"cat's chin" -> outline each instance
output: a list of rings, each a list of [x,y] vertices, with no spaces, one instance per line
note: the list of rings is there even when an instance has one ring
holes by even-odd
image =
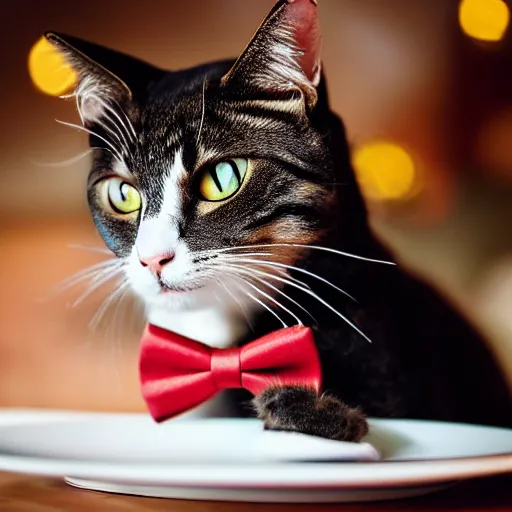
[[[165,311],[170,314],[175,313],[215,308],[215,306],[220,303],[212,291],[205,287],[192,290],[184,290],[163,288],[158,293],[146,294],[138,294],[145,303],[148,310],[160,310]]]

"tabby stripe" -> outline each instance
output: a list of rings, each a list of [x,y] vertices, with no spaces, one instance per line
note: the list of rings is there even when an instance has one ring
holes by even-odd
[[[232,170],[236,177],[238,181],[238,185],[240,185],[242,180],[240,172],[236,164],[232,161],[228,161],[229,165],[231,166]]]
[[[242,103],[246,101],[293,101],[299,99],[301,96],[300,92],[292,89],[284,91],[272,91],[249,89],[245,88],[240,92],[232,91],[228,93],[225,90],[223,98],[230,103]]]
[[[220,192],[223,192],[223,190],[219,179],[217,173],[215,169],[211,169],[210,174],[215,184]]]
[[[316,218],[318,214],[318,207],[310,205],[291,203],[293,204],[286,204],[280,205],[271,212],[254,220],[244,227],[246,230],[253,230],[272,223],[282,218],[289,217],[299,218],[307,220],[311,222],[311,220]]]
[[[322,185],[325,181],[325,176],[319,168],[319,170],[302,167],[291,162],[279,159],[281,160],[276,160],[276,163],[283,167],[288,171],[294,176],[299,179],[310,182],[314,184]]]
[[[264,118],[263,119],[286,124],[295,124],[297,120],[297,115],[292,112],[288,112],[281,110],[276,109],[257,107],[245,106],[236,111],[236,113],[254,118],[255,120]]]

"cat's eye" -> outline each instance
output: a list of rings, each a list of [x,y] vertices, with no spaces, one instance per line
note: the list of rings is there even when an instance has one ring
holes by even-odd
[[[104,185],[107,195],[108,201],[111,207],[116,213],[126,215],[138,211],[141,206],[141,196],[135,187],[125,181],[121,178],[116,177],[105,180]]]
[[[228,161],[218,163],[213,167],[205,171],[201,178],[199,185],[199,191],[203,199],[210,201],[222,201],[227,199],[234,195],[240,188],[247,172],[248,161],[245,159],[236,158]]]

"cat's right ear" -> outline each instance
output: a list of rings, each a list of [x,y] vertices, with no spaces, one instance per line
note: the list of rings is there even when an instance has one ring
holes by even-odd
[[[47,31],[44,36],[45,41],[57,52],[72,72],[76,80],[74,93],[82,120],[84,124],[94,124],[105,114],[105,110],[117,106],[121,108],[127,113],[136,109],[136,103],[147,90],[149,85],[161,76],[161,71],[145,63],[110,49],[72,37]]]

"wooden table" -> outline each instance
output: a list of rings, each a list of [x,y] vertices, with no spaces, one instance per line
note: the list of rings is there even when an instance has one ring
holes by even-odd
[[[177,501],[112,495],[79,490],[69,487],[60,481],[0,473],[0,512],[135,512],[163,511],[170,512],[330,512],[372,512],[402,510],[407,511],[455,511],[474,512],[479,511],[512,512],[512,476],[467,482],[449,490],[423,498],[377,504],[323,505],[280,505],[198,502]]]

